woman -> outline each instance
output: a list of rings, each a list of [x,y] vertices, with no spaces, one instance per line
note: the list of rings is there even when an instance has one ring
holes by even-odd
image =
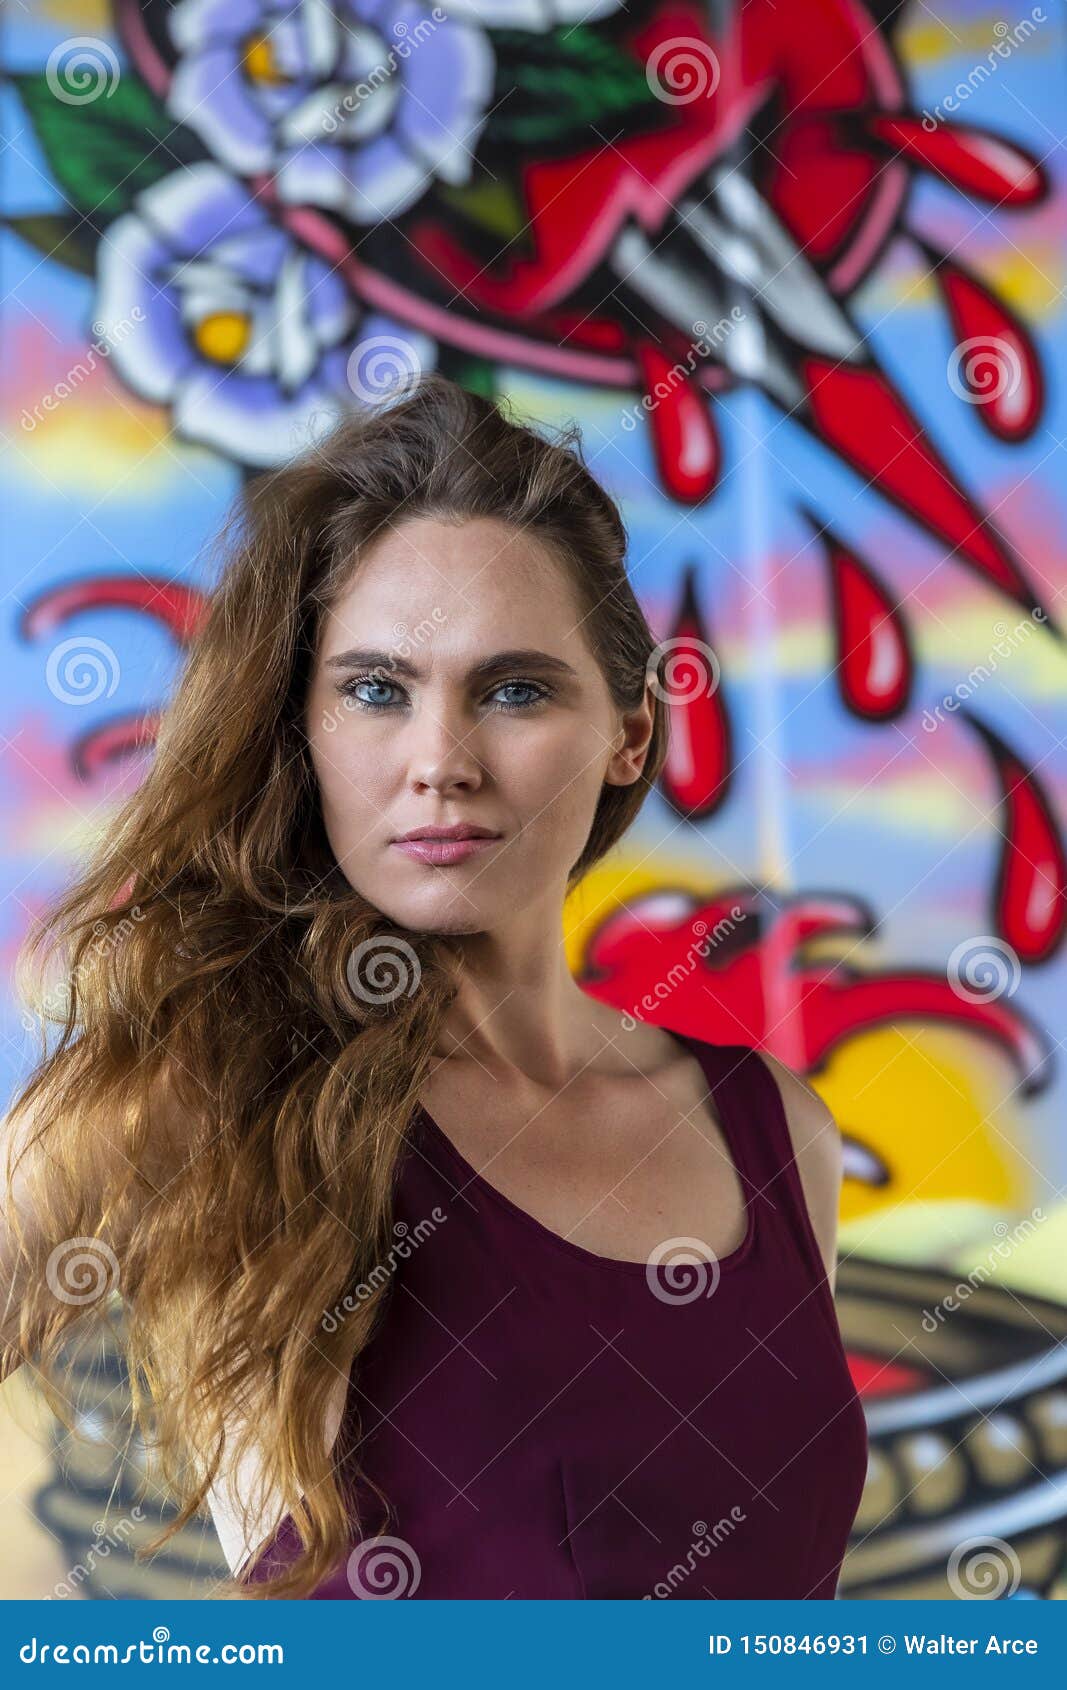
[[[560,922],[565,897],[626,832],[663,764],[667,728],[662,659],[627,580],[621,515],[585,466],[575,429],[554,442],[436,374],[383,410],[346,420],[301,458],[248,486],[224,531],[224,573],[162,728],[151,770],[31,949],[62,951],[68,994],[61,1036],[18,1099],[10,1225],[13,1293],[5,1373],[23,1356],[49,1357],[83,1307],[56,1294],[57,1250],[88,1239],[118,1274],[135,1411],[183,1508],[153,1549],[207,1502],[244,1596],[589,1597],[832,1596],[866,1467],[865,1421],[846,1367],[832,1296],[841,1146],[831,1115],[807,1085],[771,1057],[638,1023],[582,992],[567,969]]]

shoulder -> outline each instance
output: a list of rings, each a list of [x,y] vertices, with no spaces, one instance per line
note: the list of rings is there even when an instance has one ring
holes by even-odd
[[[811,1220],[832,1287],[834,1286],[837,1250],[837,1232],[843,1161],[840,1131],[830,1108],[806,1081],[767,1051],[760,1050],[760,1054],[777,1082],[782,1099],[795,1157]]]

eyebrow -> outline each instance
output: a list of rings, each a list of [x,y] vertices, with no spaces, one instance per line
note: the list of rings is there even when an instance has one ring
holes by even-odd
[[[536,669],[574,680],[579,680],[578,672],[564,660],[535,648],[514,648],[493,654],[473,664],[466,674],[469,680],[484,680],[502,671],[517,668]],[[359,667],[387,669],[391,673],[415,679],[421,678],[421,672],[407,660],[383,650],[357,647],[327,659],[324,666],[331,670]]]

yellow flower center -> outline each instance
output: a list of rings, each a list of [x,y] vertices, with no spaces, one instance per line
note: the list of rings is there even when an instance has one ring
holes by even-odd
[[[196,346],[203,356],[219,364],[235,364],[246,349],[250,334],[250,322],[246,315],[234,312],[217,312],[206,317],[197,325],[194,337]]]
[[[272,41],[269,35],[257,34],[247,37],[242,56],[243,67],[247,76],[254,81],[282,84],[293,80],[278,68]]]

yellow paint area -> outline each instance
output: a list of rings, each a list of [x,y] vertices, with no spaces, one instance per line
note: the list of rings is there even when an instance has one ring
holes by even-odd
[[[937,1267],[965,1278],[973,1274],[975,1285],[990,1282],[1013,1290],[1067,1303],[1067,1202],[1053,1197],[1020,1208],[960,1201],[906,1202],[892,1209],[842,1222],[838,1232],[838,1254],[843,1261],[853,1254],[903,1265]]]
[[[809,1081],[824,1098],[841,1127],[883,1158],[892,1173],[888,1186],[870,1189],[853,1180],[845,1181],[842,1197],[843,1222],[906,1202],[981,1204],[1009,1210],[1028,1206],[1036,1177],[1020,1154],[1024,1112],[1012,1092],[1018,1078],[1008,1059],[976,1033],[932,1023],[907,1022],[857,1033],[832,1055],[823,1071]]]
[[[46,414],[27,439],[19,439],[19,469],[37,473],[50,492],[59,483],[69,490],[113,493],[117,483],[135,474],[137,493],[146,498],[165,490],[177,473],[169,410],[140,399],[125,390],[105,394],[87,389]],[[218,458],[205,449],[183,442],[182,455],[193,453],[217,466]]]
[[[925,63],[942,63],[947,77],[954,73],[957,80],[965,80],[971,65],[958,70],[953,62],[968,54],[985,68],[989,63],[989,56],[998,43],[1010,45],[1013,54],[1029,47],[1031,51],[1040,51],[1041,29],[1021,11],[1017,21],[1025,20],[1027,27],[1008,42],[1009,30],[1002,14],[991,10],[984,17],[954,18],[950,21],[937,21],[924,7],[910,25],[905,25],[899,36],[900,52],[906,65],[915,66]],[[1005,60],[995,56],[992,63],[998,67]]]

